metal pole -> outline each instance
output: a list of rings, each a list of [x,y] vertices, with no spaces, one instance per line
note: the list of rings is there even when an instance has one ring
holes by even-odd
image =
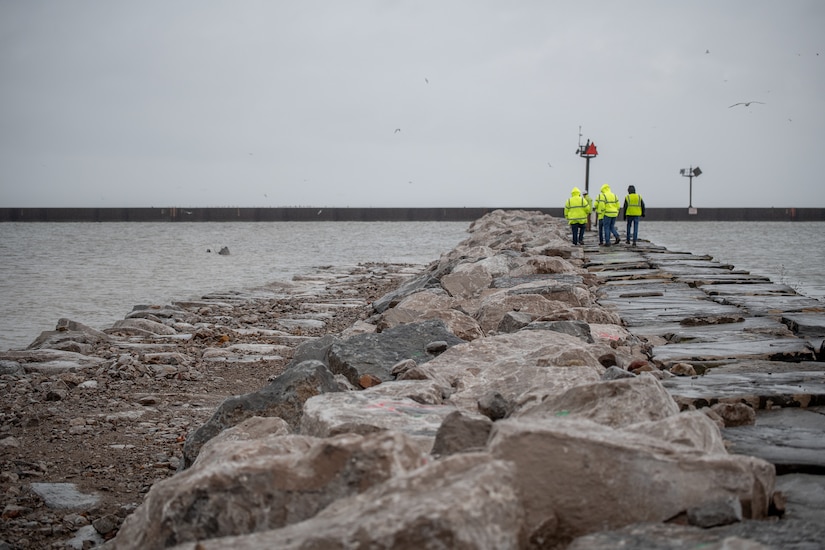
[[[586,157],[586,169],[585,190],[585,194],[589,196],[589,169],[590,157]],[[591,229],[591,210],[589,207],[587,217],[586,226],[585,230],[589,232]]]
[[[692,208],[692,179],[693,175],[689,176],[689,208]]]

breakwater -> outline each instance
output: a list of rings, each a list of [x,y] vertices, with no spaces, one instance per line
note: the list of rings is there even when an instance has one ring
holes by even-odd
[[[7,411],[11,465],[3,477],[5,513],[23,533],[57,533],[53,514],[39,514],[26,487],[82,478],[84,491],[100,488],[110,502],[120,495],[113,484],[142,477],[140,506],[93,506],[69,520],[91,521],[91,535],[115,536],[108,548],[195,548],[332,547],[417,547],[607,549],[734,544],[773,548],[808,547],[823,539],[822,500],[805,502],[775,474],[808,472],[803,484],[812,485],[822,465],[814,408],[823,404],[821,308],[788,289],[700,256],[673,253],[654,245],[599,247],[589,234],[583,247],[571,246],[564,221],[529,212],[494,212],[471,225],[469,238],[421,273],[414,273],[385,294],[392,272],[382,265],[360,270],[358,292],[351,277],[332,273],[298,280],[280,296],[221,294],[195,301],[142,307],[103,333],[66,321],[27,350],[0,355],[16,405]],[[79,470],[66,474],[32,453],[85,442],[104,450],[80,457]],[[780,411],[771,433],[758,434],[755,415]],[[269,384],[217,402],[230,383]],[[782,456],[762,454],[777,436],[794,443]],[[331,324],[336,312],[356,312],[354,325]],[[779,426],[789,412],[812,413],[815,418]],[[268,366],[289,359],[283,371],[269,379]],[[141,461],[131,462],[150,444],[159,445]]]
[[[556,217],[563,217],[563,208],[518,207],[370,208],[326,207],[209,207],[203,208],[171,207],[115,208],[33,208],[0,208],[0,222],[268,222],[291,221],[359,221],[364,222],[387,221],[473,221],[495,210],[528,210],[537,211]],[[825,221],[825,208],[699,208],[692,211],[684,208],[648,208],[645,220],[650,221]]]

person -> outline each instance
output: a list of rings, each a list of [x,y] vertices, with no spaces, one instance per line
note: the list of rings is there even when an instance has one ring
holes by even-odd
[[[640,218],[645,216],[645,204],[641,196],[637,193],[634,185],[628,186],[628,195],[624,198],[623,217],[626,221],[626,243],[630,245],[632,236],[632,246],[637,247],[638,229]]]
[[[597,215],[597,222],[599,237],[599,245],[603,246],[605,241],[604,236],[604,213],[602,197],[600,192],[596,199],[593,203],[593,211],[595,211]]]
[[[604,184],[601,189],[598,199],[598,211],[602,213],[604,222],[603,225],[603,238],[605,246],[611,246],[611,235],[615,238],[615,244],[620,244],[620,236],[618,231],[615,226],[615,222],[619,212],[619,205],[618,198],[611,190],[608,184]]]
[[[574,187],[571,192],[571,196],[564,205],[564,215],[572,229],[572,240],[574,245],[583,245],[584,234],[588,213],[589,215],[590,205],[588,199],[582,196],[579,188]]]

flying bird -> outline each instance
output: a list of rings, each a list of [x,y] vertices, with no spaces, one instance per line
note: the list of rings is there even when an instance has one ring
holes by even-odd
[[[397,133],[401,131],[401,129],[400,128],[396,128],[394,131],[394,133]]]
[[[738,102],[728,107],[731,108],[738,105],[743,105],[747,107],[751,105],[753,103],[761,104],[765,104],[764,102],[754,101],[750,101],[746,102]]]
[[[427,78],[426,79],[425,77],[425,81],[428,85],[429,81]]]

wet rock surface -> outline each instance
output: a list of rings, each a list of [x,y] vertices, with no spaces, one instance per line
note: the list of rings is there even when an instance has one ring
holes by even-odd
[[[425,269],[402,266],[362,266],[349,273],[325,273],[254,293],[219,293],[192,302],[140,307],[111,329],[97,332],[65,319],[28,349],[0,354],[4,402],[1,441],[4,495],[1,542],[12,548],[68,547],[144,548],[692,548],[819,548],[825,537],[822,450],[822,305],[766,280],[699,256],[668,251],[642,240],[637,247],[571,246],[565,222],[533,211],[494,211],[469,226],[469,237]],[[76,500],[70,509],[58,508],[47,490],[66,490]]]

